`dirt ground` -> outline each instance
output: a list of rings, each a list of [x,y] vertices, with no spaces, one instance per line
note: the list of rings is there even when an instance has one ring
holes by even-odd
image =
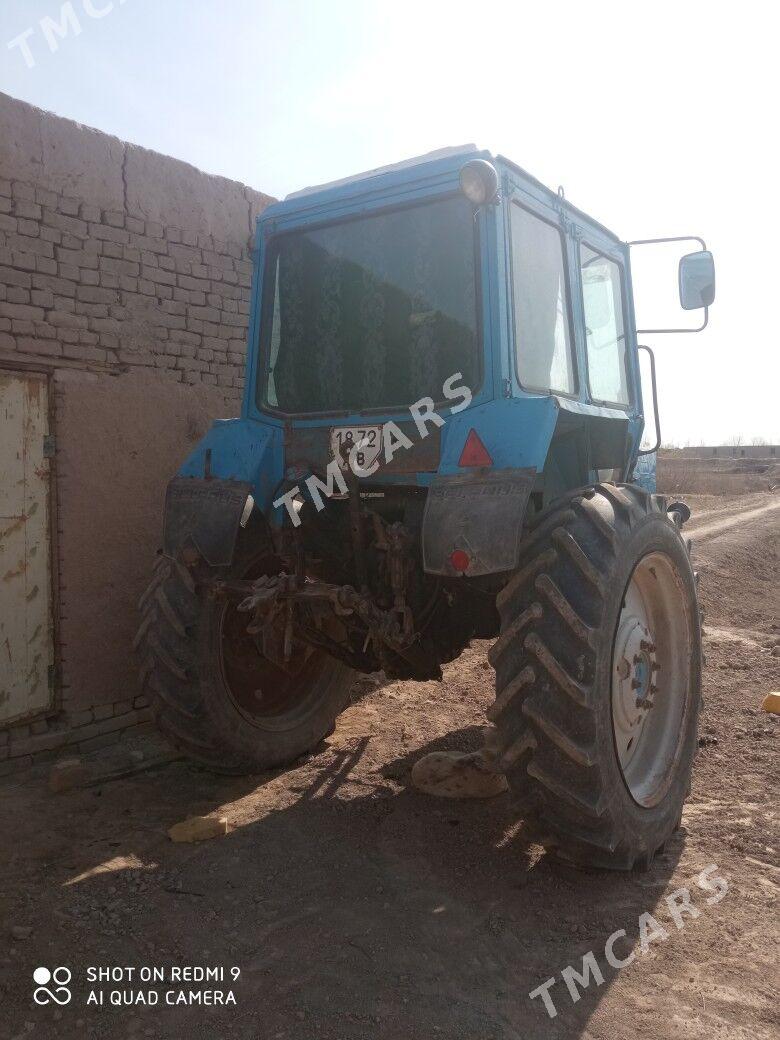
[[[215,778],[178,761],[60,795],[49,795],[43,768],[3,787],[0,816],[0,1037],[199,1038],[211,1040],[362,1040],[584,1038],[766,1038],[779,1036],[780,779],[777,766],[780,717],[759,711],[764,693],[780,689],[780,608],[778,553],[780,498],[765,493],[739,497],[685,496],[695,514],[689,526],[706,615],[705,710],[691,796],[678,834],[648,872],[623,875],[572,870],[527,841],[506,795],[481,803],[426,798],[409,787],[410,767],[427,750],[476,748],[493,687],[484,644],[476,644],[446,670],[443,684],[361,681],[334,735],[316,752],[287,771],[236,780]],[[174,845],[165,834],[170,825],[196,812],[227,816],[230,834],[198,845]],[[33,1001],[33,970],[66,966],[72,973],[70,1004],[40,1006]],[[573,1002],[560,972],[594,950],[602,974]],[[165,1005],[165,993],[232,991],[236,1006]],[[170,983],[171,966],[224,967],[224,982]],[[684,887],[700,915],[677,928],[665,897]],[[135,967],[132,981],[89,983],[88,967]],[[719,901],[694,880],[713,863],[729,889]],[[157,992],[159,1005],[110,1006],[112,990],[128,995]],[[614,948],[620,958],[636,957],[619,970],[605,961],[605,942],[619,928],[628,933]],[[553,977],[554,1019],[529,993]],[[641,953],[639,916],[652,914],[659,932]],[[141,967],[165,969],[166,982],[140,982]],[[86,1005],[91,989],[104,992],[104,1006]],[[148,761],[156,745],[151,735],[139,744]],[[116,766],[104,757],[94,768]]]

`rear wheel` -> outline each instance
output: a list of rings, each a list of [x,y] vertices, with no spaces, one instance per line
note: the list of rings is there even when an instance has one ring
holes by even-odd
[[[174,746],[195,761],[219,773],[249,773],[287,764],[318,744],[333,728],[335,719],[347,704],[353,671],[321,651],[308,649],[294,655],[289,668],[280,668],[262,654],[257,641],[246,631],[250,615],[238,613],[234,601],[212,595],[197,586],[189,570],[182,563],[161,556],[156,563],[153,578],[139,604],[142,617],[135,644],[142,661],[141,677],[144,690],[149,695],[158,728]],[[229,574],[234,577],[253,578],[269,571],[268,552],[242,552]]]
[[[690,784],[700,702],[701,640],[695,581],[685,545],[661,498],[629,485],[599,484],[540,516],[521,549],[520,566],[498,597],[501,633],[489,656],[496,670],[496,701],[487,713],[496,726],[497,755],[527,815],[551,835],[559,854],[581,864],[618,869],[647,865],[677,827]]]

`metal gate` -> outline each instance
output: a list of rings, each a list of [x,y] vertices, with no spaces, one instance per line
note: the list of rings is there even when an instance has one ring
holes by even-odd
[[[44,374],[11,372],[0,369],[0,726],[44,711],[53,704],[53,629],[51,611],[50,479],[50,450],[48,384]]]

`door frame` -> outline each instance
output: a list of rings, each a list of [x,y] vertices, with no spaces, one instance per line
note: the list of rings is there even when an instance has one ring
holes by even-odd
[[[49,460],[49,606],[52,637],[52,674],[49,681],[50,701],[46,707],[35,709],[8,722],[0,722],[0,731],[6,731],[39,719],[50,718],[57,715],[62,708],[61,659],[59,606],[59,558],[58,478],[56,461],[55,386],[54,374],[56,366],[20,357],[20,358],[0,358],[0,371],[19,374],[23,378],[26,374],[44,376],[47,393],[47,412],[49,437],[53,438],[55,449]]]

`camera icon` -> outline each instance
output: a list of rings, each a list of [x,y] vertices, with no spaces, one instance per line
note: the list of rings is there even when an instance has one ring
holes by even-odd
[[[52,971],[42,966],[35,969],[33,973],[33,979],[37,986],[33,995],[35,1002],[40,1005],[46,1005],[53,1002],[61,1006],[68,1004],[73,996],[68,986],[72,977],[72,973],[67,967],[61,966],[56,968]],[[54,983],[54,989],[48,989],[49,983]]]

